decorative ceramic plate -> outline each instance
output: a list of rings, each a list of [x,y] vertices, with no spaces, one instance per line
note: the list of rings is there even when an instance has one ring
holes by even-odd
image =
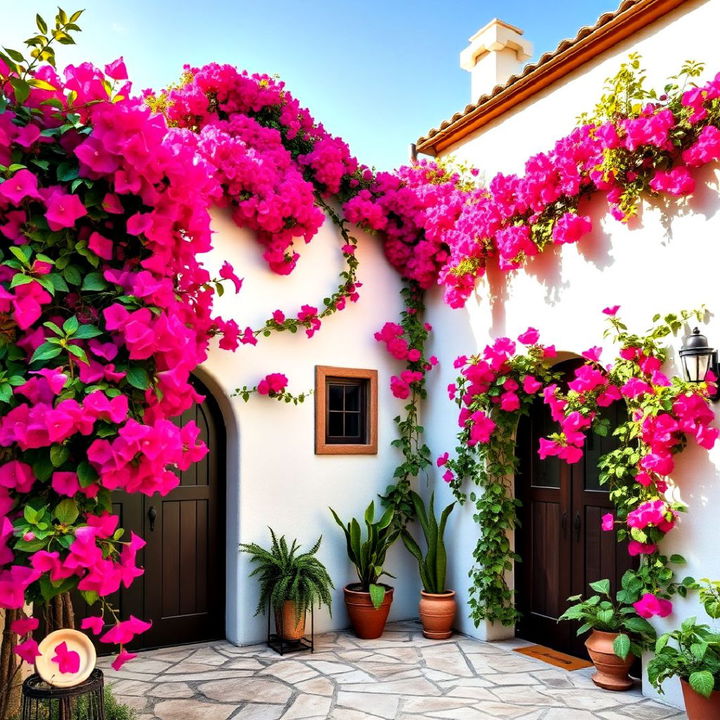
[[[62,629],[49,634],[40,642],[39,647],[40,656],[36,658],[35,664],[37,672],[43,680],[56,687],[71,687],[79,684],[87,679],[94,669],[96,662],[96,651],[88,636],[76,630]],[[54,659],[59,655],[63,656],[72,668],[78,667],[76,671],[62,672],[60,663]],[[58,651],[58,647],[64,643],[65,647]]]

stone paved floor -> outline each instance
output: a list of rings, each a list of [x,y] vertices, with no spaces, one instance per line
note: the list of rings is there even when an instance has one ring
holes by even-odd
[[[517,641],[485,643],[458,635],[445,642],[424,639],[416,623],[391,623],[379,640],[360,640],[346,632],[318,635],[315,654],[307,652],[281,657],[263,645],[236,647],[225,641],[145,652],[118,672],[108,668],[109,658],[99,662],[118,697],[138,711],[138,720],[322,720],[429,719],[472,720],[507,718],[519,720],[678,720],[687,717],[675,709],[643,698],[638,689],[620,694],[596,689],[590,679],[590,669],[568,672],[511,651],[524,643]]]

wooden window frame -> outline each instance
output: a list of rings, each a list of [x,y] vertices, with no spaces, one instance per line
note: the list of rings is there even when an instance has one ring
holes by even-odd
[[[378,370],[327,366],[315,366],[315,455],[375,455],[378,451]],[[368,381],[367,396],[367,443],[361,444],[330,444],[325,442],[326,430],[327,378],[335,378]]]

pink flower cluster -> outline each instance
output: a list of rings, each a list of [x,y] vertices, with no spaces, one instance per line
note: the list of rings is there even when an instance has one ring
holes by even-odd
[[[490,442],[496,429],[498,417],[493,418],[494,412],[515,413],[535,396],[543,386],[543,382],[534,375],[518,369],[515,362],[517,343],[506,337],[502,337],[485,347],[481,355],[469,357],[461,356],[455,360],[455,367],[461,370],[459,383],[448,386],[449,397],[456,401],[459,407],[458,425],[466,434],[464,441],[469,447]],[[536,352],[537,362],[541,364],[546,358],[554,357],[555,351],[552,346],[545,347],[539,344],[539,333],[534,327],[529,329],[518,336],[518,341],[533,348]],[[452,469],[447,469],[443,477],[448,484],[455,479]],[[447,461],[447,454],[438,458],[438,466],[445,465]]]
[[[423,160],[411,167],[402,167],[395,173],[379,173],[373,178],[366,172],[364,178],[368,187],[362,187],[343,207],[347,219],[366,228],[382,232],[385,252],[389,261],[404,278],[415,280],[424,289],[436,284],[439,270],[449,258],[446,234],[455,227],[468,194],[462,190],[461,178],[429,161]]]
[[[439,362],[434,355],[425,360],[420,348],[411,346],[405,330],[401,325],[391,322],[386,322],[382,329],[374,334],[376,340],[385,344],[387,351],[396,359],[406,361],[407,369],[401,372],[399,376],[391,376],[390,386],[393,396],[400,399],[407,399],[414,391],[423,387],[426,373]],[[426,322],[424,331],[428,332],[432,329]]]
[[[235,224],[255,230],[258,241],[265,247],[263,257],[274,272],[288,275],[294,268],[299,256],[293,249],[293,238],[302,237],[308,243],[320,228],[325,216],[315,203],[315,192],[326,196],[339,194],[341,187],[353,183],[352,177],[358,168],[358,163],[342,140],[327,133],[285,88],[283,83],[269,76],[242,72],[231,66],[212,63],[200,68],[185,67],[184,83],[168,91],[162,108],[171,124],[197,132],[196,145],[199,154],[215,169],[214,176],[220,187],[214,198],[221,204],[230,205]]]
[[[3,368],[12,379],[0,392],[0,447],[4,448],[4,461],[0,467],[0,608],[20,608],[29,600],[40,600],[38,579],[73,580],[73,587],[107,597],[142,573],[135,560],[144,541],[134,534],[127,540],[117,539],[118,517],[109,513],[108,490],[123,488],[129,492],[166,493],[179,483],[175,471],[185,469],[207,452],[192,422],[181,428],[170,421],[200,398],[190,383],[190,374],[206,357],[209,339],[228,325],[213,316],[210,277],[196,257],[212,248],[208,204],[219,193],[214,168],[201,158],[187,130],[168,129],[165,120],[132,96],[121,61],[105,69],[116,82],[112,92],[104,72],[86,63],[66,68],[64,79],[48,66],[39,67],[36,77],[45,84],[32,88],[24,105],[34,113],[17,113],[10,84],[0,88],[10,102],[0,113],[0,163],[26,165],[0,183],[0,233],[15,252],[0,263],[0,311],[5,349]],[[65,125],[69,92],[80,125]],[[60,162],[71,170],[68,180],[57,179]],[[57,663],[69,667],[72,657],[59,651]],[[26,640],[16,651],[29,657],[33,649]],[[38,520],[22,510],[31,502]],[[222,276],[235,278],[228,265]]]
[[[459,201],[440,206],[443,216],[438,239],[440,245],[449,249],[449,257],[439,270],[439,282],[445,286],[445,301],[452,307],[461,307],[484,272],[488,257],[496,258],[500,268],[507,271],[518,268],[545,248],[544,234],[534,235],[534,228],[550,225],[552,242],[556,244],[574,243],[593,229],[590,219],[573,210],[557,215],[554,205],[560,201],[575,207],[582,193],[601,192],[606,195],[613,214],[619,219],[626,219],[620,203],[627,186],[640,181],[638,173],[604,172],[606,153],[617,151],[644,157],[649,149],[657,156],[660,167],[645,164],[649,187],[656,192],[678,197],[692,193],[695,183],[690,170],[720,158],[720,129],[712,125],[703,125],[709,104],[720,98],[720,78],[719,74],[704,86],[687,91],[682,97],[682,114],[676,117],[670,109],[648,104],[639,116],[597,126],[587,125],[577,128],[556,143],[551,151],[533,156],[527,161],[523,175],[497,175],[490,180],[486,191],[468,190]],[[691,126],[682,140],[676,140],[671,130],[687,120]],[[668,159],[674,166],[666,169]],[[382,225],[382,217],[373,226]]]

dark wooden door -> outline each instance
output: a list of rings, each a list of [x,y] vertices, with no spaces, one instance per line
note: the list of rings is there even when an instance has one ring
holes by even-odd
[[[192,420],[201,428],[199,438],[208,445],[209,453],[185,472],[179,472],[180,485],[164,497],[157,495],[150,497],[119,492],[114,495],[113,511],[120,515],[120,525],[128,531],[133,530],[147,541],[147,545],[138,555],[138,564],[145,567],[145,574],[135,580],[129,589],[123,589],[109,600],[124,619],[131,615],[152,622],[152,628],[130,645],[133,650],[224,638],[225,602],[225,432],[219,407],[207,389],[196,379],[192,379],[196,388],[206,399],[188,410],[176,422],[181,426]],[[75,605],[80,614],[95,614],[97,607],[88,609],[81,601]],[[98,649],[107,651],[107,645]]]
[[[583,639],[576,636],[577,623],[556,621],[568,606],[567,596],[589,593],[588,583],[608,577],[616,589],[623,573],[634,565],[624,545],[616,541],[615,533],[601,531],[601,516],[614,510],[607,489],[600,485],[597,463],[600,457],[613,449],[616,441],[612,436],[588,435],[583,460],[571,466],[554,458],[540,459],[537,454],[538,440],[557,429],[542,401],[538,401],[529,418],[521,424],[518,433],[520,464],[516,487],[517,495],[522,504],[519,514],[521,525],[516,534],[516,545],[522,561],[516,567],[517,606],[523,616],[516,629],[520,637],[578,656],[586,656]],[[612,429],[622,421],[623,406],[617,404],[604,412]]]

